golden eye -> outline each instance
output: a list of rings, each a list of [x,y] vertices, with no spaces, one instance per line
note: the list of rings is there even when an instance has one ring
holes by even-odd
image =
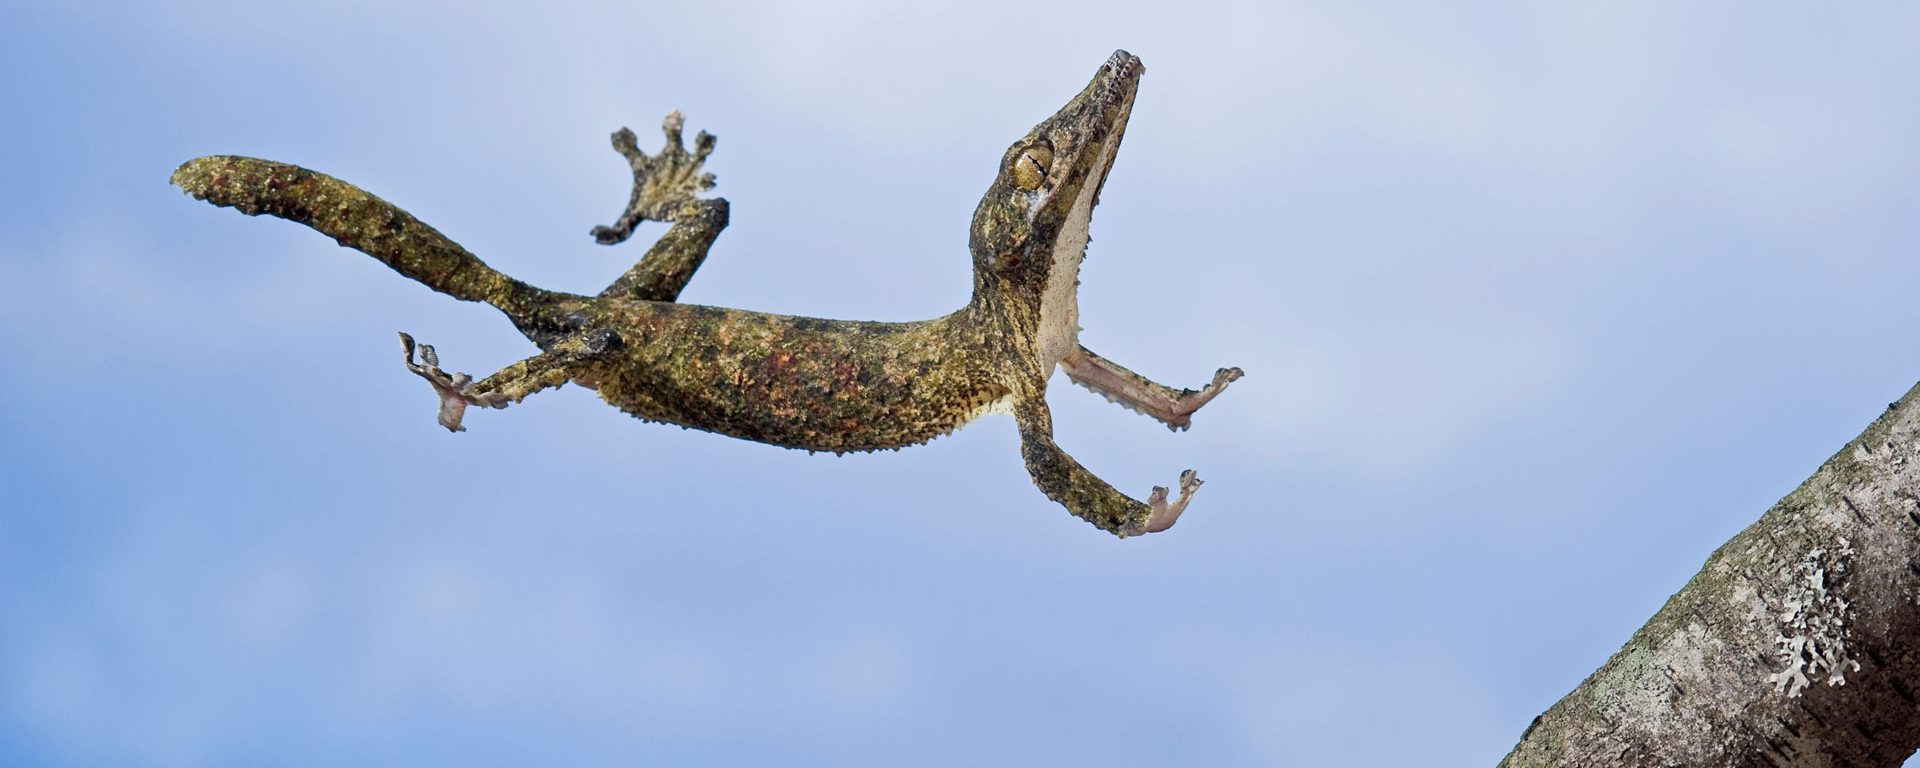
[[[1049,148],[1039,145],[1035,145],[1022,150],[1014,160],[1013,175],[1015,184],[1022,189],[1031,191],[1038,188],[1047,175],[1053,160],[1053,156]]]

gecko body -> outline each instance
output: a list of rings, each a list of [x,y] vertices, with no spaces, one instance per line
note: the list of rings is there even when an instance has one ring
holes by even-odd
[[[715,140],[703,131],[688,151],[677,111],[664,122],[665,148],[655,156],[642,152],[630,130],[614,134],[614,147],[628,159],[636,182],[628,207],[614,224],[592,231],[601,244],[622,243],[642,220],[673,223],[638,263],[596,296],[544,290],[502,274],[401,209],[331,176],[282,163],[218,155],[187,162],[172,181],[193,196],[252,215],[266,213],[308,225],[440,292],[497,306],[542,351],[479,381],[442,370],[435,350],[401,333],[407,368],[428,381],[440,398],[440,424],[459,432],[468,407],[502,407],[569,382],[595,390],[603,400],[637,417],[788,447],[840,453],[912,446],[947,433],[988,412],[1010,412],[1020,432],[1023,456],[1036,485],[1048,496],[1102,529],[1121,536],[1164,530],[1177,519],[1200,482],[1191,470],[1182,474],[1177,499],[1156,487],[1145,503],[1132,499],[1085,469],[1055,443],[1045,397],[1048,378],[1059,368],[1081,385],[1180,430],[1192,414],[1241,374],[1237,368],[1220,369],[1204,390],[1170,389],[1086,350],[1078,341],[1077,285],[1092,213],[1126,127],[1143,69],[1138,58],[1119,50],[1069,104],[1010,146],[974,215],[969,242],[974,267],[972,299],[956,312],[921,322],[881,322],[826,320],[679,303],[677,297],[730,217],[726,200],[698,197],[714,180],[700,169]]]

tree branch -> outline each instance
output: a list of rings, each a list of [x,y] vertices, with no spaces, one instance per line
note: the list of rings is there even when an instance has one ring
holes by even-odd
[[[1916,386],[1802,484],[1713,554],[1699,573],[1595,673],[1531,724],[1501,766],[1899,766],[1920,741],[1920,530],[1920,386]]]

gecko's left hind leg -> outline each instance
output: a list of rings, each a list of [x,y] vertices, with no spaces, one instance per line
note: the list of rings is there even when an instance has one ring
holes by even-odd
[[[600,295],[655,301],[674,301],[729,221],[729,205],[723,198],[703,199],[695,196],[714,187],[714,175],[700,170],[715,146],[715,137],[703,131],[697,134],[691,153],[683,144],[684,117],[674,110],[663,121],[665,145],[659,154],[651,156],[639,149],[634,132],[624,128],[613,135],[613,147],[627,159],[633,173],[633,192],[625,211],[613,225],[595,227],[592,232],[598,243],[612,245],[626,240],[642,220],[669,222],[673,224],[635,265],[603,291]]]
[[[461,423],[468,406],[504,408],[542,390],[563,386],[578,373],[578,365],[619,345],[619,338],[610,332],[600,331],[568,337],[541,353],[514,363],[477,382],[465,373],[448,373],[440,368],[437,354],[431,345],[419,344],[407,333],[400,333],[407,369],[428,381],[439,398],[438,422],[452,432],[465,431]],[[414,362],[416,347],[422,362]]]
[[[1189,428],[1191,415],[1224,390],[1228,384],[1242,377],[1243,372],[1237,367],[1219,369],[1210,384],[1200,390],[1175,389],[1152,381],[1088,350],[1082,345],[1060,361],[1061,367],[1072,381],[1105,397],[1109,400],[1154,418],[1176,431]]]

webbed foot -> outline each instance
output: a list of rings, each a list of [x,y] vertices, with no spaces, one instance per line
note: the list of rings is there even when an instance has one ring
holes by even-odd
[[[626,210],[613,225],[593,227],[592,233],[598,243],[610,245],[629,238],[641,220],[675,221],[680,207],[700,192],[713,188],[715,181],[714,174],[700,171],[706,157],[714,150],[715,137],[703,131],[696,135],[692,152],[688,152],[683,143],[684,116],[676,110],[668,114],[663,122],[665,144],[659,155],[649,156],[637,147],[637,136],[629,129],[623,128],[612,136],[613,147],[627,158],[634,175],[634,190]]]
[[[466,408],[470,405],[497,408],[505,408],[509,398],[498,393],[474,395],[469,393],[473,383],[472,377],[464,373],[448,373],[439,368],[437,354],[431,345],[417,344],[422,362],[418,365],[414,362],[416,342],[408,333],[399,333],[405,353],[405,364],[408,370],[428,381],[439,397],[438,423],[453,432],[465,431],[461,424]]]
[[[1168,488],[1158,486],[1154,487],[1148,501],[1151,513],[1138,533],[1155,533],[1164,531],[1173,526],[1186,507],[1194,491],[1203,483],[1191,468],[1183,472],[1179,479],[1179,497],[1171,503],[1167,502]]]

